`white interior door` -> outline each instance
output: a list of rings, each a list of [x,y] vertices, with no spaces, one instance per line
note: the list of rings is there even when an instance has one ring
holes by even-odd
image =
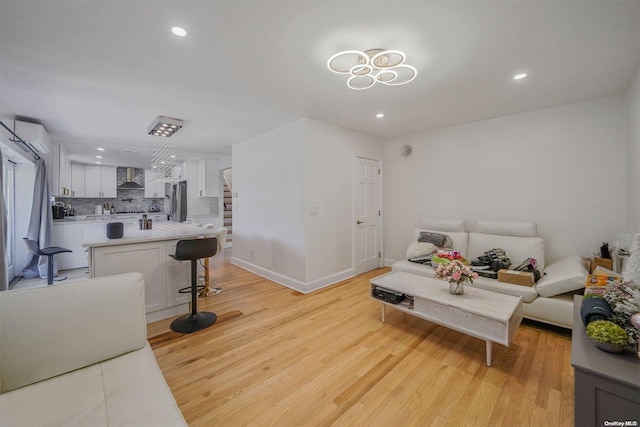
[[[381,236],[381,209],[380,160],[356,156],[355,211],[355,274],[361,274],[381,266],[381,250],[380,246]]]

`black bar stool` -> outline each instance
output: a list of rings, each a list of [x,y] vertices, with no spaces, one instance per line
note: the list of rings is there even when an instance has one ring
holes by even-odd
[[[170,325],[172,331],[183,333],[191,333],[211,326],[217,319],[217,314],[210,312],[197,312],[197,292],[205,287],[204,286],[198,287],[197,280],[197,263],[199,259],[211,257],[215,255],[217,251],[217,239],[214,237],[198,239],[182,240],[177,242],[176,250],[175,254],[169,254],[172,258],[179,261],[183,261],[187,260],[191,261],[191,286],[180,289],[179,293],[186,293],[190,292],[192,296],[191,313],[178,317]]]
[[[26,244],[29,252],[33,255],[38,257],[41,256],[48,256],[47,283],[50,286],[53,282],[53,256],[60,253],[71,252],[73,251],[67,248],[57,247],[49,247],[41,249],[36,241],[24,238]],[[62,278],[66,280],[66,276]]]

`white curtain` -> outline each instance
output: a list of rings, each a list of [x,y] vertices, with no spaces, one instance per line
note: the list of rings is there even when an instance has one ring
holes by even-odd
[[[0,230],[0,240],[3,244],[0,244],[0,291],[8,290],[8,277],[6,253],[7,237],[7,217],[6,206],[4,198],[4,166],[2,155],[0,151]]]
[[[41,249],[52,246],[52,238],[51,238],[53,222],[46,168],[45,161],[41,158],[36,163],[36,173],[32,206],[27,238],[36,241]],[[23,277],[28,278],[40,277],[47,278],[47,257],[41,257],[30,255],[27,265],[22,271]],[[54,276],[57,276],[57,267],[54,261]]]

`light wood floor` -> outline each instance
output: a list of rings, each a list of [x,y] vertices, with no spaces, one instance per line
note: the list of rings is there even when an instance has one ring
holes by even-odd
[[[220,318],[211,328],[188,335],[168,331],[169,320],[149,324],[150,341],[159,364],[185,418],[190,426],[474,426],[573,426],[574,379],[570,359],[570,338],[568,334],[525,323],[520,328],[511,346],[494,345],[493,367],[485,366],[485,342],[391,309],[387,310],[387,323],[380,322],[380,304],[368,298],[368,280],[389,270],[380,269],[308,295],[298,293],[234,266],[221,256],[213,258],[210,276],[215,285],[223,288],[223,293],[198,300],[199,308],[216,312]]]

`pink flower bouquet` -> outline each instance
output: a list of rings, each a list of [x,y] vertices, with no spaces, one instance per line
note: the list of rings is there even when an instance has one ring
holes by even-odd
[[[459,284],[463,283],[467,281],[473,284],[473,280],[478,278],[478,274],[472,270],[469,266],[465,265],[462,261],[456,259],[447,264],[439,264],[435,271],[438,278]]]

